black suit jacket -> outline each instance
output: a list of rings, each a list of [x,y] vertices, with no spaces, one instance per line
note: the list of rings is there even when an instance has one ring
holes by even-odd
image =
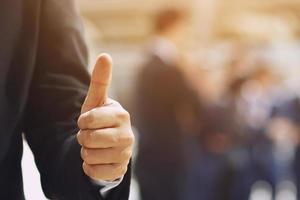
[[[183,128],[181,122],[191,115],[196,119],[193,120],[199,120],[201,112],[202,106],[200,99],[190,85],[178,67],[174,64],[164,62],[161,58],[155,55],[150,55],[150,58],[141,71],[137,82],[136,97],[137,112],[136,123],[141,133],[140,154],[144,159],[148,156],[154,156],[155,161],[161,158],[155,153],[164,154],[171,154],[168,156],[169,160],[172,156],[177,163],[179,154],[173,153],[176,149],[180,151],[179,147],[180,147],[183,141],[182,138],[191,133],[186,133],[188,127]],[[143,150],[148,151],[159,151],[157,152],[147,152],[148,155],[144,157],[141,154]],[[156,148],[150,148],[153,144],[154,143]],[[167,159],[162,156],[162,162]],[[165,150],[170,146],[170,151]],[[179,114],[181,118],[179,119]]]
[[[139,153],[137,158],[136,169],[137,176],[141,187],[141,194],[144,199],[159,200],[157,199],[170,200],[179,200],[184,199],[183,191],[186,159],[185,152],[186,145],[185,138],[193,133],[186,131],[190,129],[182,124],[183,121],[191,121],[187,116],[192,116],[199,121],[202,107],[196,92],[192,90],[179,67],[174,64],[164,62],[159,56],[154,55],[150,55],[150,57],[141,71],[138,78],[136,92],[136,103],[137,107],[136,114],[136,124],[140,133],[139,142]],[[186,115],[187,111],[190,114]]]
[[[91,183],[89,179],[82,171],[82,161],[80,157],[80,148],[75,136],[78,130],[76,121],[79,115],[81,106],[87,91],[90,77],[85,68],[87,64],[87,53],[82,34],[82,26],[79,20],[78,13],[72,0],[0,0],[0,199],[19,200],[24,199],[22,183],[21,165],[22,149],[22,134],[23,132],[34,154],[36,163],[41,175],[42,188],[49,199],[69,199],[76,200],[103,199],[99,193],[99,188]],[[121,184],[111,192],[107,199],[112,200],[128,199],[130,176],[130,169]]]

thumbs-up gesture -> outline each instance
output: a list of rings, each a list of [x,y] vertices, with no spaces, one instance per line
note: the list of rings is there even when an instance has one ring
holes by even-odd
[[[109,55],[103,54],[98,59],[93,71],[90,85],[87,96],[81,110],[81,115],[78,120],[78,125],[80,129],[79,133],[77,135],[78,142],[82,147],[81,152],[81,156],[83,160],[83,169],[86,175],[93,179],[98,180],[112,181],[122,177],[126,173],[128,164],[132,154],[132,149],[134,141],[133,133],[131,128],[130,117],[127,111],[117,102],[108,98],[107,95],[108,88],[110,84],[112,71],[112,60]]]

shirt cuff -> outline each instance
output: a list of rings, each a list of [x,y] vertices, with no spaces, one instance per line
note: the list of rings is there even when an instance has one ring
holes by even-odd
[[[103,187],[99,191],[102,196],[105,197],[109,194],[110,191],[119,185],[122,181],[124,177],[122,177],[120,178],[115,181],[111,181],[97,180],[93,180],[95,179],[91,180],[96,184]]]

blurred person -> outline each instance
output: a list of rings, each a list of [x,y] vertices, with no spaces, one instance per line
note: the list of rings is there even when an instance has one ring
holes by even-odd
[[[244,113],[244,118],[248,126],[253,129],[262,129],[265,127],[275,99],[274,89],[277,84],[277,80],[276,74],[272,71],[270,67],[265,65],[264,63],[258,63],[259,66],[251,73],[248,81],[246,81],[242,88],[241,95],[242,98],[239,107],[240,113]]]
[[[0,77],[0,199],[7,200],[24,200],[21,166],[22,150],[22,133],[23,133],[34,155],[36,164],[40,173],[43,190],[47,198],[52,199],[77,200],[94,200],[99,199],[115,200],[128,199],[129,194],[130,174],[129,163],[132,149],[133,137],[128,113],[116,102],[106,97],[111,77],[112,59],[107,55],[100,56],[97,61],[91,79],[86,69],[87,65],[87,52],[83,38],[82,29],[77,8],[72,0],[54,0],[36,1],[2,0],[0,8]]]
[[[299,199],[299,193],[297,198],[296,194],[299,187],[299,152],[299,119],[300,113],[299,100],[296,99],[275,105],[272,110],[271,116],[265,126],[265,127],[257,137],[251,138],[250,143],[248,137],[245,144],[246,153],[243,154],[243,159],[237,160],[236,158],[234,183],[233,198],[234,200],[249,199],[250,189],[259,182],[266,182],[270,187],[270,194],[273,198],[271,199],[281,199],[285,197],[288,199]]]
[[[268,126],[268,136],[272,142],[272,151],[274,159],[274,175],[276,183],[276,194],[279,195],[282,189],[289,190],[292,188],[285,188],[279,187],[284,183],[288,181],[294,185],[297,191],[293,191],[296,199],[296,192],[297,194],[297,199],[300,199],[299,188],[300,190],[300,175],[299,170],[300,164],[300,142],[300,102],[299,98],[293,98],[278,105],[274,108],[272,113],[272,117]]]
[[[205,113],[206,113],[201,122],[202,125],[201,132],[198,136],[198,149],[195,149],[196,153],[191,154],[193,161],[189,162],[190,166],[188,172],[188,178],[186,194],[186,200],[227,200],[231,199],[231,195],[233,184],[234,172],[230,162],[231,153],[235,150],[236,146],[239,142],[239,128],[235,122],[233,113],[227,106],[212,105],[206,108]]]
[[[187,135],[196,133],[199,125],[198,116],[200,112],[200,102],[187,77],[181,62],[179,46],[185,39],[185,32],[187,19],[187,15],[183,10],[173,8],[160,11],[156,17],[155,26],[155,35],[148,54],[149,59],[141,71],[138,77],[136,97],[137,109],[137,126],[140,134],[139,147],[139,152],[137,160],[136,171],[141,190],[141,195],[143,200],[180,200],[185,199],[184,195],[185,189],[185,142]]]
[[[234,80],[229,86],[228,90],[226,94],[226,98],[228,102],[233,108],[235,110],[240,122],[249,129],[249,132],[258,132],[265,128],[270,113],[273,105],[276,98],[276,87],[278,86],[279,80],[277,76],[271,69],[269,66],[262,62],[258,62],[255,68],[251,70],[248,74]]]
[[[238,200],[244,200],[249,199],[252,186],[258,181],[262,180],[268,182],[271,186],[275,186],[275,179],[273,169],[274,161],[272,153],[272,143],[266,134],[266,130],[272,109],[275,101],[274,89],[278,83],[278,79],[271,69],[262,62],[258,62],[255,68],[248,71],[248,73],[234,80],[231,84],[226,95],[225,104],[235,112],[235,121],[239,124],[242,141],[239,145],[241,148],[232,154],[232,163],[234,174],[231,199]]]

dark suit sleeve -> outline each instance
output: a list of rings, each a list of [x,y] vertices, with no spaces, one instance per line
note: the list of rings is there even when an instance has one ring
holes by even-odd
[[[82,32],[82,26],[80,22],[76,8],[72,0],[43,0],[41,7],[41,12],[39,22],[39,42],[37,50],[36,65],[32,81],[25,117],[24,128],[25,136],[34,154],[36,163],[40,172],[42,185],[45,194],[48,198],[53,199],[84,200],[103,199],[99,193],[99,187],[93,184],[83,172],[82,167],[82,161],[80,157],[80,146],[77,142],[76,135],[78,131],[77,124],[77,119],[79,115],[81,106],[86,94],[89,83],[90,77],[85,67],[87,64],[87,51],[83,39]],[[109,200],[115,200],[128,199],[130,176],[130,169],[121,184],[110,192],[110,196],[105,199]]]

